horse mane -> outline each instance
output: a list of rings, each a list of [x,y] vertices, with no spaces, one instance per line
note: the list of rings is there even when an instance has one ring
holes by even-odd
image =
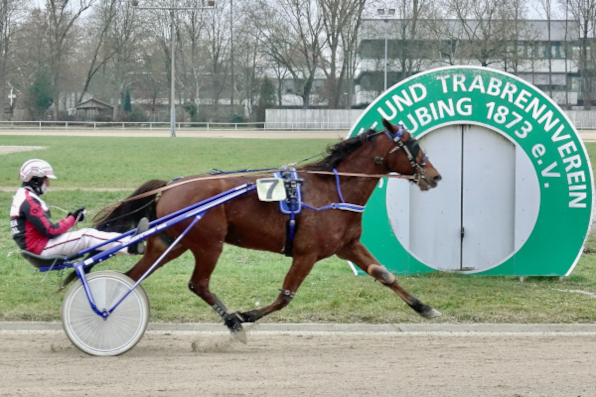
[[[344,161],[352,153],[365,144],[372,141],[374,143],[379,133],[373,129],[369,129],[363,133],[351,138],[339,142],[335,144],[329,145],[324,153],[327,154],[324,158],[316,162],[304,166],[304,169],[320,171],[331,171]]]
[[[102,231],[123,233],[135,227],[142,217],[147,217],[151,221],[155,219],[156,194],[128,202],[118,202],[117,204],[108,206],[98,211],[93,220],[95,229]],[[163,187],[167,184],[167,181],[159,180],[151,180],[146,182],[134,191],[128,198],[131,198],[146,192]]]

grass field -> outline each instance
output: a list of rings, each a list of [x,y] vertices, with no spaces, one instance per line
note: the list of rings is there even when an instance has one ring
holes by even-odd
[[[164,179],[207,172],[212,168],[229,169],[271,167],[299,160],[322,151],[331,141],[317,140],[255,140],[140,138],[34,137],[0,136],[0,145],[26,145],[47,146],[43,151],[17,153],[0,156],[0,186],[19,187],[18,169],[27,158],[40,157],[50,162],[59,178],[51,183],[55,188],[93,187],[134,189],[147,179],[159,178]],[[399,281],[407,290],[442,312],[444,316],[432,321],[453,322],[490,322],[549,323],[594,322],[596,314],[596,237],[588,239],[588,249],[570,277],[561,282],[553,278],[530,278],[522,284],[516,277],[489,277],[440,274],[400,277]],[[346,263],[336,258],[330,258],[317,264],[290,305],[285,309],[264,319],[269,322],[424,322],[394,294],[367,276],[355,277]],[[57,293],[60,272],[38,273],[19,255],[10,233],[8,214],[13,193],[0,191],[0,320],[58,320],[63,292]],[[245,310],[270,303],[275,297],[291,261],[280,255],[226,247],[212,278],[211,288],[230,308]],[[143,283],[151,300],[151,321],[220,321],[210,307],[188,290],[187,284],[194,265],[193,256],[186,254],[158,271]],[[71,210],[83,204],[94,211],[127,196],[129,192],[54,191],[50,189],[44,197],[48,204]],[[136,262],[133,257],[115,257],[98,268],[126,270]],[[596,144],[586,144],[592,158],[596,158]],[[52,210],[55,221],[64,215],[57,210]]]

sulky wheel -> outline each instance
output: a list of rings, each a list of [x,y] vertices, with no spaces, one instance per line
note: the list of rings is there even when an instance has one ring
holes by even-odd
[[[146,329],[149,317],[149,300],[143,287],[139,284],[114,311],[105,319],[94,312],[89,303],[82,283],[79,278],[65,295],[62,306],[61,315],[63,326],[67,335],[74,345],[84,352],[95,356],[112,356],[122,354],[133,348],[143,335]],[[125,294],[134,285],[134,281],[122,273],[115,271],[99,271],[87,275],[88,283],[97,307],[99,311],[111,309]]]

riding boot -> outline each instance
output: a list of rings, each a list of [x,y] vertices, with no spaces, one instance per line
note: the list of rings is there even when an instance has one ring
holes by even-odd
[[[140,255],[144,254],[145,250],[144,240],[141,240],[136,243],[129,246],[127,251],[132,255]],[[149,226],[148,218],[144,217],[139,221],[136,232],[130,237],[132,238],[148,230]]]

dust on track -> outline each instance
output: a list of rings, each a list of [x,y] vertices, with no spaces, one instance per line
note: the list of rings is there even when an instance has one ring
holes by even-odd
[[[254,332],[249,334],[249,344],[243,345],[223,333],[149,331],[134,349],[119,357],[91,357],[77,350],[60,330],[33,332],[0,332],[0,396],[80,396],[85,395],[126,396],[180,396],[185,395],[222,396],[398,396],[596,396],[595,366],[596,335],[577,334],[469,333],[450,334],[368,333],[288,333]]]

